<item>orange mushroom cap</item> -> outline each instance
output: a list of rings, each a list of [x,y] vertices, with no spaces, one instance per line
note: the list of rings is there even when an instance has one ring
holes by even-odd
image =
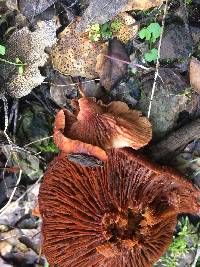
[[[140,267],[151,267],[166,250],[171,242],[177,219],[178,213],[200,213],[200,206],[197,199],[200,193],[193,185],[182,177],[167,168],[162,168],[150,163],[135,152],[131,153],[124,149],[113,149],[108,152],[108,158],[103,167],[88,168],[72,162],[67,159],[65,153],[58,156],[52,163],[46,174],[39,193],[39,206],[43,221],[42,229],[43,237],[43,251],[51,266],[68,267]]]
[[[111,102],[109,105],[105,105],[100,102],[96,103],[95,98],[86,98],[86,97],[78,100],[75,111],[76,115],[65,109],[62,110],[56,115],[54,131],[54,142],[63,152],[70,153],[83,153],[94,156],[104,161],[108,158],[105,151],[109,149],[116,148],[131,147],[134,149],[138,149],[147,144],[151,140],[152,134],[151,125],[147,118],[143,117],[142,116],[141,112],[134,110],[130,110],[126,103],[118,101]]]

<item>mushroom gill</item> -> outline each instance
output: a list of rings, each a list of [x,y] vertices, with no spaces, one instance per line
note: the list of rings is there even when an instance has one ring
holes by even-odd
[[[39,200],[39,206],[43,221],[42,231],[43,237],[43,251],[49,262],[50,266],[71,267],[150,267],[161,257],[171,242],[177,219],[178,213],[200,213],[200,207],[198,202],[199,192],[191,183],[169,169],[155,166],[135,152],[131,153],[125,149],[113,149],[108,152],[108,158],[103,167],[83,167],[68,160],[64,152],[54,160],[46,173],[45,177],[40,189]]]
[[[56,116],[54,130],[54,142],[64,153],[83,153],[94,156],[104,161],[107,157],[106,152],[109,149],[114,148],[131,147],[136,150],[147,144],[151,140],[152,134],[151,125],[147,118],[143,117],[142,116],[141,112],[134,110],[130,110],[126,103],[118,101],[114,101],[107,105],[102,104],[99,100],[98,104],[94,98],[89,98],[85,97],[80,99],[75,107],[75,114],[72,113],[65,109],[59,111]]]

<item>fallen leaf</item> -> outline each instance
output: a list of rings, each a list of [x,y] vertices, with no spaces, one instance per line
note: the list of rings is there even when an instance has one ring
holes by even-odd
[[[34,185],[30,186],[28,190],[27,189],[26,200],[14,201],[11,202],[0,216],[0,225],[6,225],[10,227],[16,226],[16,225],[20,220],[22,217],[23,219],[26,214],[31,214],[32,210],[36,207],[38,198],[39,189],[40,185],[39,183],[35,183]]]
[[[85,31],[88,27],[90,25],[96,23],[103,24],[108,21],[113,19],[118,13],[135,9],[144,10],[157,6],[158,6],[164,1],[162,0],[142,0],[144,1],[138,0],[100,0],[102,1],[96,0],[91,0],[89,5],[84,14],[80,22],[77,27],[77,31],[81,32]]]
[[[194,90],[198,92],[199,94],[200,92],[200,61],[193,57],[192,58],[190,62],[190,68],[189,72],[190,76],[190,83]]]
[[[119,82],[125,75],[127,71],[128,67],[128,62],[130,62],[129,56],[128,56],[126,51],[122,43],[115,38],[109,42],[109,44],[108,49],[104,50],[104,51],[97,59],[96,72],[99,74],[100,80],[101,85],[105,87],[106,90],[109,90]]]
[[[65,75],[70,75],[74,77],[79,76],[90,78],[94,78],[98,76],[95,70],[96,63],[97,57],[101,52],[103,48],[107,46],[107,44],[98,42],[95,43],[90,40],[87,34],[76,33],[75,28],[80,19],[78,17],[77,21],[69,25],[60,35],[60,39],[57,44],[53,48],[51,53],[51,57],[54,68],[60,72]]]
[[[138,10],[145,10],[149,9],[153,7],[160,6],[163,2],[163,0],[141,0],[143,1],[139,0],[129,0],[127,6],[126,5],[123,11]]]
[[[30,0],[32,1],[26,0],[19,0],[18,3],[18,7],[20,11],[23,15],[29,19],[32,19],[37,15],[45,11],[45,10],[56,2],[58,1],[56,0]]]
[[[39,204],[37,203],[35,207],[32,211],[32,216],[38,217],[42,217],[41,216],[39,209]]]
[[[4,233],[1,233],[0,238],[0,254],[4,256],[5,255],[10,252],[13,248],[14,246],[17,249],[22,250],[23,252],[27,251],[27,249],[23,244],[19,243],[21,242],[17,239],[21,236],[20,231],[19,229],[14,229]]]
[[[120,22],[120,27],[118,31],[114,32],[113,36],[117,38],[120,41],[126,44],[129,40],[134,38],[137,34],[139,29],[139,25],[134,25],[136,21],[135,20],[131,15],[126,12],[125,12],[118,14],[118,15],[114,20],[114,21],[116,20]]]
[[[0,224],[4,225],[13,226],[25,215],[25,202],[22,203],[24,204],[14,201],[10,203],[8,207],[4,212],[5,213],[1,214],[0,220]]]

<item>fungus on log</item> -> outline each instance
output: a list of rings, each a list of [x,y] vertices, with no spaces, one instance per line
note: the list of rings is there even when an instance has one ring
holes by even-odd
[[[198,202],[199,192],[192,184],[168,168],[158,167],[150,163],[135,152],[131,153],[124,149],[113,149],[108,152],[108,158],[103,167],[88,168],[71,162],[66,158],[66,154],[62,153],[53,161],[46,174],[40,189],[39,200],[39,206],[43,221],[42,231],[43,237],[43,251],[51,266],[70,267],[150,267],[161,257],[171,242],[177,219],[178,213],[200,213],[200,207]]]
[[[80,98],[76,106],[74,114],[65,109],[59,111],[56,116],[54,130],[54,142],[64,153],[81,153],[91,155],[96,157],[103,161],[107,159],[106,150],[113,148],[131,147],[136,150],[147,144],[151,140],[152,134],[151,125],[147,118],[143,117],[142,116],[141,112],[134,110],[130,110],[126,103],[118,101],[111,102],[109,105],[105,105],[100,102],[96,103],[93,98]]]

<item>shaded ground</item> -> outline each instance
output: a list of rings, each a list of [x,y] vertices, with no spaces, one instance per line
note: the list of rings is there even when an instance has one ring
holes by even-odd
[[[59,152],[52,140],[54,118],[57,111],[63,107],[72,110],[71,100],[86,96],[96,97],[107,103],[113,100],[118,100],[127,103],[131,109],[140,109],[146,117],[149,113],[153,129],[153,138],[150,145],[143,150],[153,158],[152,147],[159,151],[155,145],[165,140],[177,130],[186,127],[176,139],[178,144],[176,148],[171,148],[170,154],[162,157],[162,164],[171,165],[185,175],[198,187],[200,186],[200,137],[190,125],[192,121],[197,122],[194,129],[197,129],[200,115],[200,81],[194,84],[191,80],[190,71],[190,61],[192,56],[200,61],[200,1],[169,1],[167,11],[164,4],[156,6],[146,10],[138,10],[139,6],[128,12],[135,20],[130,29],[121,19],[124,30],[121,35],[105,30],[102,43],[110,42],[110,54],[114,59],[114,63],[110,65],[104,62],[100,67],[97,74],[94,68],[94,56],[99,55],[98,45],[102,40],[98,40],[95,44],[96,49],[91,52],[89,44],[79,53],[86,55],[86,60],[79,64],[78,59],[70,65],[68,58],[76,55],[72,52],[78,50],[82,39],[75,38],[78,33],[59,35],[65,27],[75,20],[76,16],[84,16],[82,21],[79,25],[79,30],[85,27],[87,20],[91,21],[91,12],[96,12],[97,22],[102,24],[116,16],[121,9],[110,1],[109,11],[101,16],[97,13],[101,11],[101,5],[84,13],[91,1],[54,1],[45,1],[8,0],[0,2],[0,120],[0,259],[0,266],[49,266],[41,252],[41,219],[36,208],[39,189],[45,171],[49,163]],[[197,262],[200,244],[199,239],[199,217],[189,215],[189,222],[185,215],[180,217],[174,237],[178,238],[182,232],[181,238],[176,239],[181,248],[174,244],[157,266],[200,266]],[[154,42],[150,43],[139,37],[138,31],[153,23],[158,23],[161,27],[165,13],[165,25],[159,59],[160,66],[156,69],[156,58],[152,61],[145,60],[145,54],[150,53],[152,48],[158,48],[160,36]],[[123,41],[130,32],[130,39],[124,44],[116,45],[111,41],[113,36]],[[64,38],[69,38],[75,47],[70,54],[68,48],[69,40]],[[50,51],[63,35],[64,43]],[[198,67],[193,72],[195,79],[200,77],[200,71]],[[97,29],[91,33],[93,39],[100,36]],[[158,71],[158,76],[156,81],[155,92],[152,97],[156,71]],[[182,137],[189,131],[191,135],[188,140]],[[169,143],[159,147],[167,151]],[[51,53],[57,58],[52,61]],[[128,62],[118,62],[115,58]],[[158,154],[156,161],[161,161]],[[121,0],[121,6],[125,5]],[[134,26],[134,37],[132,30]]]

